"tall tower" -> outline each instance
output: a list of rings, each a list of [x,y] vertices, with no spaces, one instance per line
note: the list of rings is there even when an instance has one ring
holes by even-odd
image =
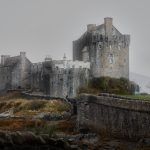
[[[73,56],[74,60],[80,60],[85,61],[85,58],[87,62],[87,57],[85,57],[85,51],[86,48],[86,55],[91,64],[91,73],[93,77],[98,77],[107,76],[115,78],[119,78],[123,77],[128,79],[129,77],[129,53],[130,35],[125,35],[120,33],[113,25],[113,19],[109,17],[105,18],[104,19],[104,23],[98,26],[91,24],[87,26],[87,31],[77,40],[72,43],[74,43],[73,48]]]

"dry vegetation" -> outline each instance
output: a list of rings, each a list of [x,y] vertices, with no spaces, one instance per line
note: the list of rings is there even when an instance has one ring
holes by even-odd
[[[6,111],[10,109],[13,109],[16,116],[24,116],[22,117],[28,116],[28,117],[36,114],[42,112],[55,112],[60,113],[65,111],[69,111],[69,106],[67,104],[60,100],[42,100],[44,99],[29,100],[22,97],[21,96],[19,93],[10,93],[5,96],[0,96],[0,112],[2,112]]]
[[[8,110],[12,108],[14,111],[14,115],[22,117],[20,116],[26,117],[26,116],[28,117],[36,114],[42,112],[60,112],[60,113],[64,111],[68,111],[69,109],[68,105],[61,101],[55,100],[50,101],[44,100],[27,100],[19,98],[18,100],[18,98],[15,100],[4,101],[0,102],[0,112],[3,112]]]
[[[13,109],[15,118],[0,118],[0,129],[5,130],[11,130],[15,131],[22,130],[29,130],[35,132],[36,134],[41,133],[47,133],[50,135],[52,135],[55,130],[63,130],[67,126],[70,126],[69,122],[68,124],[68,121],[65,127],[64,123],[65,125],[65,121],[59,121],[55,122],[38,119],[34,119],[34,116],[38,114],[43,112],[46,113],[54,113],[59,114],[70,111],[69,110],[69,105],[60,100],[48,100],[38,99],[30,100],[23,98],[18,92],[14,92],[12,93],[8,93],[8,94],[4,96],[0,96],[0,113]]]

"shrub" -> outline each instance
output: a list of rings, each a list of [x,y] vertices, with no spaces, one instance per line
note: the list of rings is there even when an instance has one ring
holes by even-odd
[[[55,137],[56,136],[56,132],[57,130],[55,126],[53,125],[50,126],[46,124],[45,124],[41,126],[39,126],[35,125],[35,126],[29,129],[29,130],[33,132],[37,135],[44,134],[48,134],[50,138],[51,137]]]
[[[135,90],[139,89],[139,86],[133,82],[130,82],[128,79],[122,78],[119,79],[107,77],[101,77],[99,78],[94,78],[90,80],[88,86],[86,87],[80,87],[79,89],[79,93],[101,93],[99,92],[107,93],[122,94],[126,95],[127,94],[132,94],[136,91]]]
[[[38,110],[44,107],[46,103],[45,101],[40,101],[36,100],[38,101],[31,101],[31,102],[27,104],[27,109],[30,110]]]

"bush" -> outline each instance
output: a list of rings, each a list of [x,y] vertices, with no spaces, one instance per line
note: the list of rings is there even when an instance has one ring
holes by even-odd
[[[53,125],[49,126],[50,125],[44,124],[46,125],[38,126],[37,125],[31,128],[29,128],[27,129],[33,132],[37,135],[44,134],[48,134],[50,138],[53,137],[57,136],[56,135],[57,128]]]
[[[31,101],[31,102],[27,104],[27,109],[30,110],[38,110],[44,107],[46,103],[45,101],[40,101],[36,100],[38,101]]]
[[[98,78],[94,78],[90,80],[88,86],[86,87],[82,87],[79,89],[79,93],[102,93],[100,92],[105,93],[122,94],[124,95],[129,94],[134,94],[135,90],[140,88],[139,87],[138,85],[134,83],[129,81],[128,79],[122,78],[119,79],[107,77],[102,77]]]

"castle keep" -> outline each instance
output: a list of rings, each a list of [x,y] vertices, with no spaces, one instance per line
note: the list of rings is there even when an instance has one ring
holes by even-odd
[[[91,24],[87,25],[87,30],[78,40],[74,41],[73,42],[73,61],[78,60],[91,63],[91,72],[93,77],[97,77],[106,76],[117,78],[123,77],[128,79],[129,77],[129,51],[130,37],[131,36],[122,34],[113,26],[113,22],[112,18],[104,18],[104,24],[97,26],[95,24]]]
[[[26,56],[25,52],[20,52],[20,56],[11,57],[7,55],[1,55],[0,74],[0,91],[5,91],[9,89],[16,89],[21,88],[26,89],[30,89],[34,91],[38,91],[53,97],[64,97],[67,95],[70,97],[76,97],[79,87],[83,86],[88,84],[88,80],[92,78],[106,76],[117,78],[123,77],[129,79],[129,50],[130,36],[121,34],[113,25],[112,18],[104,18],[104,24],[97,26],[94,24],[87,25],[87,31],[77,40],[73,42],[73,60],[67,60],[66,55],[60,60],[53,60],[50,58],[45,58],[45,61],[38,63],[31,63]]]

